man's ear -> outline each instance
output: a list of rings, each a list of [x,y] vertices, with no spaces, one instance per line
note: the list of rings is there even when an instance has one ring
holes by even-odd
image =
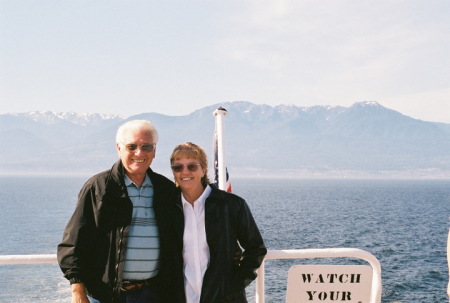
[[[116,146],[118,153],[120,159],[120,151],[121,147],[120,149],[120,144],[118,143],[116,143]]]

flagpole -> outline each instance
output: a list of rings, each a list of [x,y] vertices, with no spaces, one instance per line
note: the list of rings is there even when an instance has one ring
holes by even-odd
[[[225,149],[224,142],[224,118],[227,114],[226,109],[220,107],[214,111],[213,114],[216,120],[217,143],[218,149],[218,185],[220,190],[226,190],[226,172],[225,157],[224,153]]]

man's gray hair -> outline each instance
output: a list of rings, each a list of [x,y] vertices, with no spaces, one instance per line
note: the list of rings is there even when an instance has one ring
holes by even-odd
[[[140,132],[147,133],[152,136],[153,142],[150,143],[157,143],[159,138],[158,133],[156,129],[153,124],[146,120],[132,120],[123,124],[118,128],[116,136],[116,143],[124,143],[125,137],[127,133],[131,131],[134,132]]]

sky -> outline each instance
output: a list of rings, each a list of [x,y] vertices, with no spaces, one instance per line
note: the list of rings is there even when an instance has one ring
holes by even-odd
[[[355,102],[374,101],[411,117],[428,121],[450,123],[450,5],[450,1],[380,0],[355,1],[335,0],[309,1],[296,0],[274,1],[256,0],[199,1],[79,0],[0,0],[0,114],[34,111],[77,112],[116,114],[126,117],[139,113],[154,112],[169,115],[185,115],[206,106],[223,102],[242,101],[268,105],[293,104],[297,106],[330,105],[350,106]]]

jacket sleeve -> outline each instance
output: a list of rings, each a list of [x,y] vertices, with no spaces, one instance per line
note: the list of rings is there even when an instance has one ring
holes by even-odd
[[[86,271],[87,267],[86,260],[90,253],[90,249],[93,247],[94,237],[96,230],[96,226],[93,211],[93,204],[95,200],[95,193],[94,186],[85,184],[79,194],[76,208],[64,231],[62,242],[58,245],[57,252],[58,263],[65,276],[71,283],[84,283],[87,276]]]
[[[228,298],[231,298],[240,293],[257,277],[256,271],[260,266],[267,252],[267,250],[265,246],[261,235],[249,208],[247,204],[243,199],[240,209],[237,215],[237,237],[240,244],[244,249],[238,269],[235,274],[234,277]]]

